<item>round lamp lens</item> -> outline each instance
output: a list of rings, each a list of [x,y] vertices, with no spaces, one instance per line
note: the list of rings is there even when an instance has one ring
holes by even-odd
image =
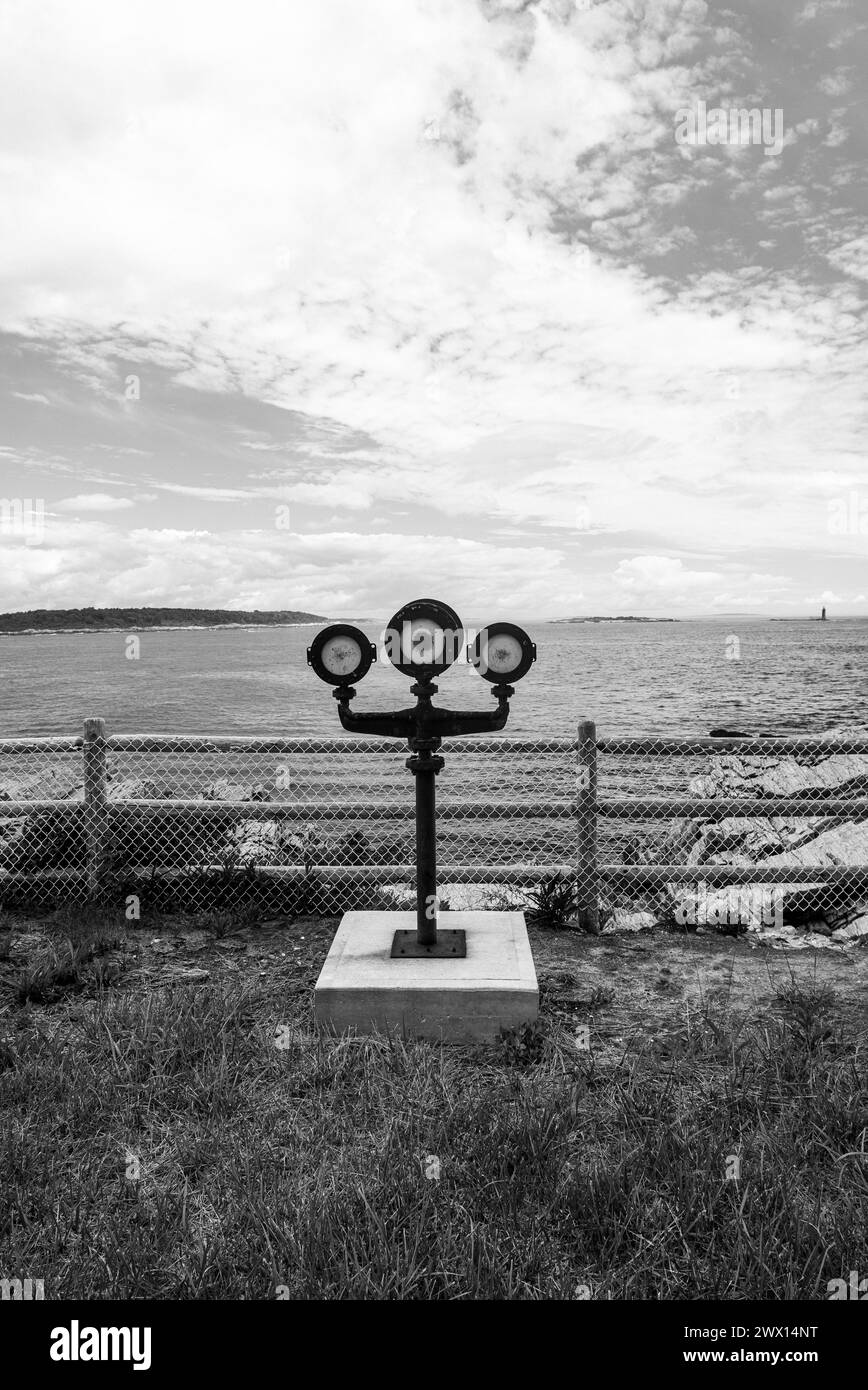
[[[362,654],[360,644],[351,637],[332,637],[323,645],[321,659],[325,668],[330,674],[344,678],[350,676],[359,666]]]
[[[349,685],[363,678],[376,658],[376,648],[358,628],[345,624],[336,624],[325,629],[316,635],[307,653],[308,662],[320,679],[332,685]]]
[[[415,665],[429,666],[442,661],[445,643],[443,629],[430,618],[418,618],[409,622],[407,634],[408,640],[402,654],[403,660],[408,660]]]
[[[471,663],[483,678],[492,682],[508,683],[522,678],[530,669],[536,659],[536,647],[524,630],[511,623],[494,623],[483,629],[478,635],[468,654]]]
[[[464,642],[463,628],[457,613],[447,605],[435,600],[417,600],[406,605],[393,616],[385,635],[385,647],[391,662],[402,673],[412,677],[437,675],[446,671],[458,657]]]
[[[485,655],[488,667],[491,671],[499,676],[507,676],[519,666],[522,658],[522,648],[520,643],[514,636],[504,634],[499,637],[488,639]]]

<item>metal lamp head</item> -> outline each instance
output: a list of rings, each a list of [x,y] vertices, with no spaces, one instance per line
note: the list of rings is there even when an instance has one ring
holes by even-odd
[[[415,679],[410,691],[417,699],[414,707],[381,712],[352,710],[351,704],[357,693],[351,683],[364,677],[377,651],[360,630],[345,624],[334,625],[318,633],[308,652],[308,662],[322,679],[333,686],[341,725],[348,732],[407,740],[411,755],[405,763],[415,780],[417,857],[416,866],[417,932],[398,929],[393,938],[391,958],[428,956],[458,959],[467,954],[463,929],[437,931],[438,906],[436,864],[435,778],[445,764],[438,751],[444,740],[463,735],[494,732],[505,728],[514,691],[509,682],[523,677],[536,659],[536,647],[522,629],[508,623],[492,624],[481,632],[467,654],[481,676],[491,682],[497,708],[485,710],[452,710],[435,705],[432,697],[438,692],[432,678],[449,669],[462,652],[466,635],[458,615],[448,605],[433,599],[419,599],[405,605],[393,617],[383,639],[389,661],[403,674]]]
[[[506,622],[496,622],[481,630],[468,650],[468,659],[482,678],[496,684],[510,684],[524,677],[536,660],[536,646],[525,631],[516,625]]]
[[[364,678],[376,658],[376,647],[359,628],[348,624],[334,624],[318,632],[307,652],[307,662],[321,680],[334,686],[348,686]]]
[[[427,679],[443,674],[455,661],[463,648],[464,632],[461,620],[453,609],[440,601],[429,599],[419,599],[404,605],[391,619],[385,635],[385,649],[391,663],[405,676]]]

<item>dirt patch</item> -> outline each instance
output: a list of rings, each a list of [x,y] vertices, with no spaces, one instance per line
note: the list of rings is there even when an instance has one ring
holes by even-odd
[[[675,1019],[689,1024],[691,1016],[710,1007],[753,1019],[773,1009],[780,990],[790,985],[827,987],[835,992],[837,1015],[858,1027],[865,1020],[868,991],[868,948],[861,944],[846,952],[771,949],[712,933],[650,933],[593,937],[571,931],[551,932],[530,927],[530,939],[540,985],[541,1014],[575,1031],[589,1027],[594,1050],[610,1054],[644,1041],[666,1039]],[[187,918],[166,918],[104,934],[99,970],[79,984],[79,992],[96,993],[109,979],[114,990],[158,989],[185,983],[263,983],[286,993],[287,1003],[311,1007],[314,986],[336,930],[338,919],[268,920],[219,934]],[[68,914],[61,920],[6,919],[11,931],[0,934],[0,1010],[14,1008],[16,983],[41,953],[74,934]]]
[[[591,1023],[595,1047],[604,1051],[625,1047],[643,1039],[665,1040],[672,1028],[673,1013],[685,1019],[710,1005],[738,1016],[756,1017],[773,1010],[780,990],[790,985],[823,985],[835,991],[838,1016],[858,1026],[865,1021],[868,990],[868,949],[861,945],[846,954],[802,949],[789,951],[748,944],[745,940],[713,934],[645,934],[637,936],[606,935],[594,938],[570,932],[544,933],[531,931],[531,943],[541,988],[542,1008],[578,1025]]]

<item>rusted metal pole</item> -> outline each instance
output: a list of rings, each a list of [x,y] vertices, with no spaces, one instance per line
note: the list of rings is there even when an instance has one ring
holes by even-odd
[[[583,718],[578,725],[577,795],[577,828],[578,834],[577,859],[579,925],[591,934],[599,934],[599,881],[597,859],[597,754],[596,728],[594,721]]]

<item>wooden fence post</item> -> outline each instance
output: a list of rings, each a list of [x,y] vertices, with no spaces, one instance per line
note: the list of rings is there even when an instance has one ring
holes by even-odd
[[[578,725],[577,795],[577,811],[578,851],[577,860],[579,923],[583,929],[593,934],[599,934],[599,887],[597,857],[597,752],[596,729],[594,721],[583,718]]]
[[[87,847],[87,893],[89,901],[99,897],[103,879],[108,838],[108,807],[105,740],[105,720],[98,718],[85,719],[84,732],[84,794]]]

